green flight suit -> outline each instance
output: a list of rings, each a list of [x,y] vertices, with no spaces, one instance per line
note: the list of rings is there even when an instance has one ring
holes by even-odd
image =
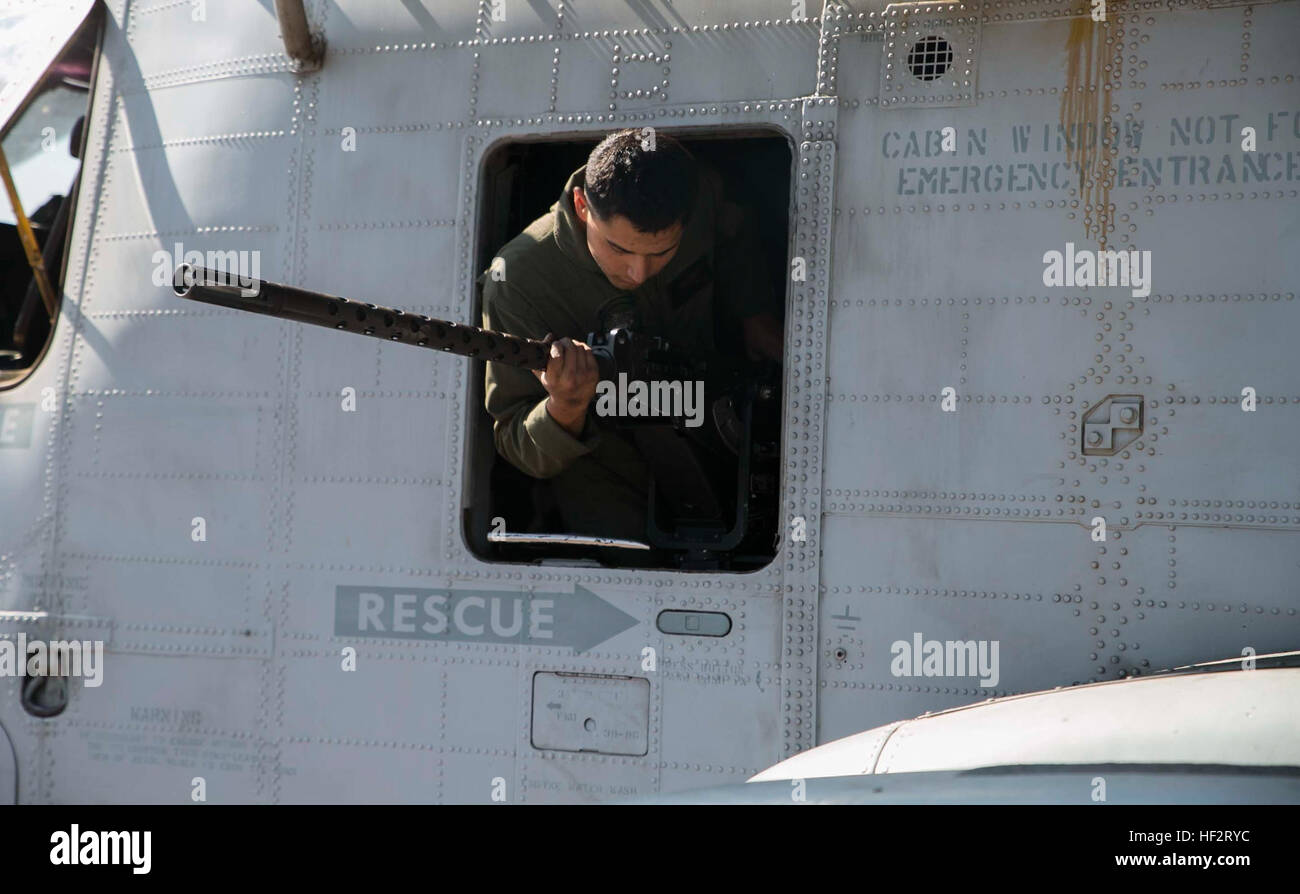
[[[634,313],[635,331],[664,336],[674,348],[707,356],[714,351],[713,308],[715,285],[726,283],[724,299],[739,319],[770,309],[771,286],[759,272],[759,259],[738,248],[755,244],[738,207],[722,201],[720,181],[702,173],[694,206],[676,254],[664,269],[630,293],[609,283],[587,248],[583,227],[573,207],[573,187],[583,183],[585,166],[571,175],[558,202],[498,251],[495,266],[480,276],[484,328],[541,340],[549,333],[585,341],[602,321],[607,329],[619,314]],[[485,377],[485,407],[493,419],[496,451],[527,475],[551,480],[566,532],[643,540],[646,535],[648,468],[631,443],[590,408],[581,437],[574,437],[550,416],[545,407],[547,392],[531,371],[489,361]],[[725,252],[714,251],[719,242],[729,247]]]

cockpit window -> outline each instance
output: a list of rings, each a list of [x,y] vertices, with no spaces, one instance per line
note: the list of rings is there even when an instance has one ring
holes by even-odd
[[[772,561],[778,534],[783,323],[787,284],[792,151],[785,135],[753,131],[673,135],[694,161],[705,203],[694,205],[671,252],[661,252],[665,235],[638,231],[628,215],[608,214],[595,223],[596,248],[589,248],[574,179],[601,138],[503,143],[491,149],[483,162],[478,222],[479,326],[529,338],[570,337],[590,344],[601,363],[597,393],[586,424],[545,420],[547,394],[529,371],[482,363],[472,367],[464,537],[476,555],[492,561],[750,572]],[[549,254],[531,249],[544,229],[543,246],[559,246]],[[609,243],[632,247],[631,254],[613,251]]]
[[[78,148],[72,145],[73,131],[79,132],[78,122],[85,115],[87,102],[86,89],[73,87],[60,82],[41,93],[18,119],[3,140],[3,148],[19,196],[26,214],[42,227],[49,227],[51,215],[39,213],[41,209],[65,197],[80,167],[80,161],[75,154]],[[0,224],[15,226],[18,221],[10,203],[6,200],[0,208]]]
[[[32,370],[46,349],[58,313],[66,246],[81,165],[81,147],[102,17],[94,0],[63,0],[56,2],[12,5],[0,13],[0,158],[12,187],[0,191],[0,389],[14,386]],[[40,259],[44,282],[33,271],[32,254]]]

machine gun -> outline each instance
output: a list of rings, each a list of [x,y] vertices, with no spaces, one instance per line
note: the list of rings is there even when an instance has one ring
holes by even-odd
[[[757,367],[721,357],[701,358],[675,351],[662,338],[645,336],[623,326],[588,336],[603,385],[624,382],[703,384],[702,419],[690,420],[683,414],[610,415],[606,422],[627,432],[651,471],[646,543],[564,535],[490,535],[492,542],[568,543],[672,551],[677,565],[696,568],[731,567],[734,554],[745,553],[756,564],[771,557],[775,530],[780,401],[778,371],[773,364]],[[173,290],[181,298],[539,371],[547,368],[549,343],[331,295],[183,264],[174,271]]]

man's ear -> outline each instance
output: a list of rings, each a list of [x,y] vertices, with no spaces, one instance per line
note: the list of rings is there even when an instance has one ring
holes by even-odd
[[[582,188],[575,186],[573,192],[573,200],[576,213],[581,222],[585,225],[588,219],[589,208]]]

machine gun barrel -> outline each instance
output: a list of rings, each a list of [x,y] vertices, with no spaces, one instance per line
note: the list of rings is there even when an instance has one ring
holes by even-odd
[[[256,313],[443,351],[481,360],[498,362],[526,369],[546,370],[549,346],[543,342],[406,312],[400,310],[266,281],[239,277],[183,263],[177,269],[172,283],[176,296],[213,305]]]

